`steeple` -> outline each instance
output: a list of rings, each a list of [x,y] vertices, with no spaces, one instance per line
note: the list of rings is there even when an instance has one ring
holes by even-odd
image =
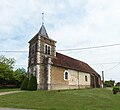
[[[44,25],[43,23],[38,33],[40,35],[44,37],[47,37],[48,39],[48,35],[46,30],[44,26]]]
[[[44,13],[42,13],[42,25],[38,33],[38,34],[44,36],[42,37],[47,37],[48,39],[48,35],[46,30],[44,26]]]

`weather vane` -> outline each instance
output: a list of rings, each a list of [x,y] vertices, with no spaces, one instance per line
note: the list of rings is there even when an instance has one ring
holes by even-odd
[[[44,13],[42,13],[42,25],[44,25]]]

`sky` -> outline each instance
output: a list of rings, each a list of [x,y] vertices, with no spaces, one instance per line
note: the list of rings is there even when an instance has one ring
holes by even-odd
[[[15,58],[16,62],[15,68],[19,68],[23,67],[27,69],[28,61],[28,52],[1,52],[2,51],[15,51],[13,50],[22,51],[28,51],[29,46],[28,42],[39,30],[41,26],[42,22],[42,13],[44,13],[44,24],[48,34],[50,38],[57,41],[56,48],[57,50],[61,50],[81,48],[94,47],[98,46],[116,44],[120,44],[120,0],[1,0],[0,6],[0,55],[5,55],[6,57]],[[120,45],[115,46],[111,46],[103,48],[99,48],[85,49],[74,51],[57,51],[59,52],[85,62],[89,64],[93,69],[101,75],[104,70],[105,80],[115,80],[116,82],[120,81]]]

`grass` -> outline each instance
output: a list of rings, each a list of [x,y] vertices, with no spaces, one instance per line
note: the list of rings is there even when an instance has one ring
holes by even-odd
[[[21,89],[17,88],[13,88],[11,89],[5,88],[7,89],[0,89],[0,92],[4,92],[15,91],[19,91]]]
[[[116,94],[117,95],[112,94],[112,91],[108,89],[84,89],[82,90],[73,90],[59,91],[61,92],[55,91],[27,91],[19,93],[12,94],[1,96],[0,97],[0,107],[20,108],[32,109],[47,110],[120,110],[120,93]]]

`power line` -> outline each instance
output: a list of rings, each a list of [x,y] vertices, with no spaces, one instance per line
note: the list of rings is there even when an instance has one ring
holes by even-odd
[[[78,48],[74,49],[76,48],[70,49],[58,50],[56,51],[75,51],[79,50],[92,49],[102,48],[115,46],[120,46],[120,43],[116,44],[106,45],[97,46],[89,47],[82,48]]]
[[[13,65],[16,66],[29,66],[27,65]]]
[[[99,63],[89,64],[92,65],[105,65],[114,64],[118,64],[116,65],[120,64],[120,62],[109,62],[105,63]],[[24,64],[20,64],[22,65],[14,65],[17,66],[28,66]]]
[[[117,67],[120,66],[120,61],[119,63],[112,67],[104,71],[108,71],[112,70]]]
[[[90,47],[78,48],[64,49],[59,49],[56,51],[76,51],[81,50],[92,49],[103,48],[116,46],[120,46],[120,43],[116,44],[106,45],[96,46]],[[25,53],[29,51],[24,50],[19,51],[17,50],[7,50],[3,51],[5,50],[1,51],[0,52],[7,52],[11,53],[9,52],[14,53]]]
[[[8,53],[6,52],[13,53],[24,53],[29,51],[21,51],[13,50],[15,51],[7,50],[5,51],[0,51],[0,52],[4,52]]]
[[[56,51],[74,51],[81,50],[92,49],[103,48],[107,47],[120,46],[120,43],[116,44],[112,44],[108,45],[103,45],[90,47],[76,48],[66,49],[62,49]],[[23,52],[24,53],[29,51],[26,50],[20,50],[22,51],[16,50],[6,50],[4,51],[5,50],[1,51],[0,52],[11,52],[15,53],[19,52]]]

